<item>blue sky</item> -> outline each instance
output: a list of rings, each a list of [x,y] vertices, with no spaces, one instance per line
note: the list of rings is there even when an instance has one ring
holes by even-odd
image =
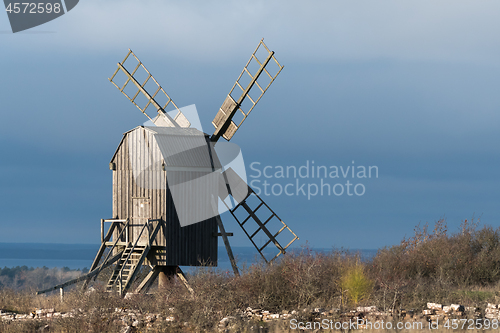
[[[82,0],[72,11],[55,20],[25,32],[11,34],[7,14],[0,14],[0,124],[0,242],[36,242],[99,243],[99,219],[111,217],[111,173],[107,166],[124,132],[148,120],[107,80],[131,47],[179,106],[195,104],[206,132],[213,132],[210,123],[250,55],[262,37],[285,68],[232,141],[241,146],[247,167],[254,161],[263,166],[302,166],[308,162],[328,166],[378,166],[379,178],[350,180],[365,185],[365,194],[361,196],[273,196],[262,197],[297,234],[312,247],[376,248],[396,244],[405,236],[411,236],[415,225],[446,217],[452,231],[465,219],[479,216],[486,225],[500,226],[499,126],[500,122],[500,45],[498,41],[500,3],[492,1],[383,1],[369,2],[341,1],[254,1],[248,4],[237,1],[174,2],[152,1]],[[236,233],[231,242],[238,246],[251,246],[235,222],[225,213],[226,230]],[[283,186],[296,179],[268,179]],[[333,185],[346,179],[324,179]],[[320,180],[298,179],[312,184]]]

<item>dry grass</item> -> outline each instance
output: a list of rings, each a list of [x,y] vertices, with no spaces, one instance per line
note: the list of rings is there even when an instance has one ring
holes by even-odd
[[[431,233],[426,228],[417,228],[414,237],[402,241],[400,245],[380,250],[372,260],[364,263],[355,255],[340,251],[328,253],[314,253],[306,248],[299,253],[289,253],[281,260],[271,265],[256,264],[244,269],[240,278],[212,269],[200,269],[197,274],[189,276],[190,283],[196,294],[192,295],[179,282],[173,281],[165,288],[148,295],[138,295],[128,300],[99,290],[83,293],[76,289],[67,293],[62,303],[58,294],[46,296],[34,296],[30,290],[16,291],[4,288],[0,290],[0,309],[23,313],[28,313],[38,308],[53,308],[64,313],[79,308],[74,318],[54,319],[51,323],[51,332],[118,332],[124,328],[112,315],[115,308],[127,308],[143,313],[159,313],[163,318],[173,316],[174,322],[158,321],[153,325],[152,332],[193,332],[216,331],[219,321],[226,316],[235,316],[248,307],[268,310],[275,313],[317,307],[343,310],[347,308],[346,276],[354,270],[363,271],[363,284],[369,286],[371,290],[358,299],[359,305],[375,305],[382,310],[413,309],[420,312],[429,301],[446,304],[459,303],[465,306],[484,307],[487,302],[500,303],[498,289],[500,281],[500,231],[487,226],[479,228],[478,224],[465,221],[458,233],[448,234],[444,220],[439,220]],[[265,327],[264,331],[273,332],[290,331],[286,322],[267,323],[238,320],[233,325],[236,332],[252,332],[251,327]],[[28,322],[22,323],[0,323],[0,332],[35,332],[44,322]],[[296,318],[307,321],[312,319],[298,314]]]

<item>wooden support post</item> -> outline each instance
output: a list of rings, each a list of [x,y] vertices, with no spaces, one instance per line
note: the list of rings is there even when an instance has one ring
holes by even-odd
[[[118,280],[119,284],[119,295],[122,296],[123,296],[123,292],[122,279],[122,271],[120,271]]]
[[[104,219],[101,219],[101,243],[104,243],[104,236],[105,238],[104,231]]]
[[[158,276],[159,288],[166,288],[173,277],[177,275],[178,279],[182,282],[191,294],[194,294],[194,290],[190,286],[185,276],[180,267],[176,266],[154,266],[153,269],[146,277],[137,288],[135,292],[138,293],[147,293],[147,292],[153,283]]]
[[[136,289],[135,292],[138,293],[147,293],[151,286],[158,276],[160,272],[161,271],[160,266],[154,266],[153,268]]]
[[[229,258],[232,266],[233,271],[235,275],[236,276],[240,276],[239,271],[231,248],[229,242],[225,229],[219,215],[217,215],[216,218],[219,229]]]
[[[62,286],[60,289],[60,301],[63,302],[64,296],[64,290]]]
[[[219,215],[215,215],[215,216],[221,236],[222,236],[223,240],[228,256],[230,260],[233,271],[235,275],[236,276],[240,276],[238,268],[236,264],[232,250],[228,239],[228,235],[226,232],[221,219]],[[215,199],[212,196],[212,202],[211,202],[214,212],[218,213],[218,211]]]
[[[160,266],[161,268],[158,275],[158,286],[161,290],[161,288],[166,288],[168,285],[169,281],[173,278],[177,271],[178,266]]]
[[[127,218],[127,220],[112,220],[113,222],[108,230],[106,235],[104,238],[104,242],[102,242],[99,250],[89,271],[89,273],[93,271],[97,267],[104,252],[107,246],[106,242],[112,237],[114,229],[117,227],[117,223],[122,223],[125,221],[125,229],[128,225],[129,221]],[[104,267],[102,267],[108,260],[108,259],[113,252],[117,244],[123,233],[123,228],[119,234],[117,238],[114,242],[110,250],[106,256],[103,263],[97,272],[97,274],[93,275],[95,280],[96,277]],[[86,289],[90,281],[90,276],[83,284],[82,290]]]
[[[36,294],[37,295],[63,288],[81,281],[87,280],[93,277],[97,276],[102,269],[110,266],[120,258],[123,251],[122,251],[120,252],[119,252],[114,256],[110,258],[100,266],[89,273],[83,275],[79,277],[74,279],[50,288],[41,291],[37,291]]]
[[[194,295],[194,291],[190,286],[187,280],[187,279],[184,274],[180,267],[177,267],[177,275],[179,279],[180,279],[191,294],[192,295]]]

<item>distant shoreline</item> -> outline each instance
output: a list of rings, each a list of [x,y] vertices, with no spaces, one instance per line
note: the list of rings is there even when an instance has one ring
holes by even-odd
[[[66,267],[72,269],[78,269],[89,268],[99,248],[100,244],[73,244],[51,243],[0,243],[0,268],[6,267],[11,268],[19,266],[26,266],[30,268],[44,267],[51,268],[55,267],[60,268]],[[254,263],[258,260],[258,252],[252,247],[232,247],[235,256],[240,265],[244,263],[248,265]],[[224,246],[219,246],[218,269],[230,269],[230,263]],[[348,252],[360,252],[363,260],[372,258],[376,253],[378,249],[352,249]],[[313,249],[312,247],[311,252],[327,253],[332,251],[332,249],[323,248]],[[301,248],[293,248],[292,251],[301,251]]]

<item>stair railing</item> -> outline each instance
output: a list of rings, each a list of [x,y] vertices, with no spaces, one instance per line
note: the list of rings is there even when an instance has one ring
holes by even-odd
[[[129,260],[135,249],[145,228],[148,227],[148,231],[149,229],[149,221],[147,221],[143,226],[132,247],[125,260],[123,261],[122,266],[118,274],[120,282],[120,288],[121,290],[122,273]],[[149,250],[150,246],[150,240],[148,240],[148,244],[147,247]]]
[[[121,238],[123,234],[124,231],[128,229],[129,219],[127,219],[123,229],[120,232],[113,244],[111,248],[108,252],[102,264],[97,268],[98,270],[96,275],[94,276],[97,276],[103,268],[104,265],[107,261],[109,257],[115,248],[118,242]],[[114,221],[111,227],[113,228],[115,227],[117,223],[123,223],[121,222]]]

